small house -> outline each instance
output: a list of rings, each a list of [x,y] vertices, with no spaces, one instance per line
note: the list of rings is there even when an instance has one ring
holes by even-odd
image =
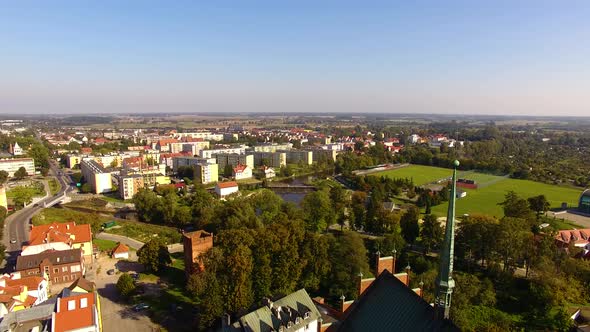
[[[223,198],[239,191],[238,184],[234,181],[231,181],[227,182],[218,182],[215,187],[215,191],[218,196],[218,197]]]
[[[112,257],[116,259],[128,259],[129,257],[129,247],[121,243],[117,243],[119,244],[112,250]]]

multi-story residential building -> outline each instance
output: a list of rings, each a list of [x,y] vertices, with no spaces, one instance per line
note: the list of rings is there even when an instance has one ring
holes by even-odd
[[[219,171],[217,163],[204,163],[196,165],[197,175],[197,179],[202,184],[207,184],[217,182],[219,178]]]
[[[182,147],[182,151],[191,153],[191,155],[199,155],[199,151],[206,149],[210,147],[209,141],[192,141],[190,142],[183,142]]]
[[[118,188],[120,197],[125,200],[132,199],[135,194],[141,189],[145,187],[144,184],[144,177],[140,174],[134,174],[130,175],[124,175],[119,177],[119,186]]]
[[[216,160],[220,170],[224,170],[227,164],[231,165],[231,167],[235,167],[239,164],[245,165],[253,169],[255,164],[254,161],[254,154],[229,154],[223,153],[215,155]]]
[[[252,169],[248,166],[240,164],[233,168],[232,176],[233,176],[235,180],[249,179],[252,178]]]
[[[286,152],[254,152],[254,161],[255,165],[264,165],[272,167],[279,168],[286,165]]]
[[[336,159],[338,151],[336,150],[335,150],[314,149],[313,151],[312,149],[313,155],[313,161],[318,162],[325,159],[330,159],[334,161],[336,161]]]
[[[292,164],[297,164],[301,162],[305,164],[310,165],[314,162],[313,156],[313,152],[309,150],[291,150],[289,151],[285,151],[286,155],[286,162]]]
[[[6,190],[4,186],[2,185],[0,185],[0,207],[8,208],[8,203],[6,194]]]
[[[213,158],[215,155],[220,154],[245,154],[246,152],[246,147],[244,146],[241,146],[237,147],[224,147],[222,148],[218,147],[211,149],[203,150],[199,151],[199,156],[203,158]]]
[[[176,143],[180,142],[176,139],[170,138],[166,138],[158,140],[153,147],[161,152],[170,152],[170,144],[172,143]]]
[[[24,256],[19,256],[17,259],[16,269],[22,277],[29,276],[40,276],[44,273],[47,274],[50,282],[56,284],[71,282],[84,275],[85,271],[83,253],[80,248],[63,251],[49,251],[34,255]]]
[[[263,307],[242,316],[233,324],[229,321],[223,321],[222,331],[246,331],[250,332],[273,331],[296,332],[310,332],[325,331],[326,328],[322,325],[321,319],[321,315],[314,302],[304,288],[297,291],[275,301],[266,299]]]
[[[282,150],[291,150],[293,144],[291,143],[278,144],[276,143],[265,143],[267,144],[263,144],[257,145],[253,147],[255,153],[256,152],[274,152]]]
[[[16,274],[0,276],[0,292],[7,288],[12,287],[26,287],[25,290],[28,297],[29,297],[26,302],[32,302],[32,305],[36,305],[45,301],[48,299],[48,281],[46,277],[41,276],[37,276],[21,277],[17,272]]]
[[[87,262],[91,262],[92,260],[93,249],[92,240],[92,232],[89,224],[84,224],[78,225],[74,222],[67,222],[65,223],[56,223],[34,226],[32,226],[29,238],[29,245],[24,247],[23,251],[27,250],[28,246],[45,245],[56,242],[59,243],[64,243],[68,245],[73,249],[81,249]],[[54,250],[57,248],[51,248]]]
[[[205,140],[206,141],[222,141],[223,139],[223,134],[219,134],[210,132],[191,132],[189,133],[176,133],[175,132],[174,137],[179,138],[183,138],[187,137]]]
[[[195,272],[199,266],[202,268],[202,265],[200,259],[200,255],[206,252],[213,247],[213,234],[200,230],[199,231],[189,232],[183,234],[183,244],[184,252],[185,270],[188,276],[189,275]]]
[[[97,292],[92,292],[79,294],[68,292],[57,298],[55,313],[52,314],[51,331],[56,332],[76,331],[93,332],[100,332],[102,329],[102,324],[100,306],[100,302]]]
[[[81,171],[83,176],[87,183],[89,183],[94,193],[104,193],[112,191],[112,180],[111,173],[106,171],[102,165],[97,162],[93,160],[83,160],[80,164]]]
[[[9,177],[13,177],[15,172],[21,167],[24,167],[28,174],[29,175],[34,175],[35,173],[34,159],[30,158],[15,158],[13,159],[0,159],[0,171],[6,171]]]

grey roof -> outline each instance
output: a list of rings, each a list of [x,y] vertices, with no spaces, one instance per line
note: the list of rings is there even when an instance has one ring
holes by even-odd
[[[45,259],[49,259],[52,264],[55,265],[68,264],[74,262],[80,262],[82,259],[81,253],[82,253],[80,248],[76,248],[78,249],[74,249],[59,251],[46,251],[38,254],[25,256],[18,256],[17,260],[16,269],[18,271],[26,270],[27,269],[38,268],[41,262]]]
[[[386,269],[372,284],[351,308],[338,331],[433,331],[460,331],[451,322],[443,320],[435,320],[435,309]]]
[[[272,310],[268,305],[258,309],[241,317],[239,320],[241,327],[248,331],[259,332],[278,331],[280,326],[283,326],[285,332],[296,331],[310,322],[319,318],[320,314],[311,298],[309,296],[305,289],[301,289],[276,301],[272,305]]]
[[[0,332],[11,331],[11,325],[15,325],[19,326],[20,324],[27,325],[27,327],[38,326],[40,327],[40,331],[49,331],[50,327],[49,321],[51,318],[55,308],[55,302],[44,302],[42,304],[15,312],[11,312],[4,316],[4,317],[0,323]],[[13,328],[12,331],[16,331]]]

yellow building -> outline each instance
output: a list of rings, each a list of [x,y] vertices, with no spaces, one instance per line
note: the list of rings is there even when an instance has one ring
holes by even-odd
[[[8,206],[7,201],[6,190],[4,186],[2,185],[0,185],[0,206],[7,208]]]

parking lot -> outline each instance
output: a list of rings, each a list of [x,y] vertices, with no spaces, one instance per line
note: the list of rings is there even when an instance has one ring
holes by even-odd
[[[101,297],[101,313],[103,325],[103,330],[106,332],[126,331],[151,332],[160,330],[156,324],[152,323],[148,315],[149,310],[144,310],[136,312],[132,309],[133,305],[125,302],[119,295],[115,285],[121,273],[116,273],[108,276],[107,271],[116,268],[122,272],[140,272],[142,268],[141,264],[121,262],[102,255],[95,263],[98,272],[94,277],[98,292]]]

